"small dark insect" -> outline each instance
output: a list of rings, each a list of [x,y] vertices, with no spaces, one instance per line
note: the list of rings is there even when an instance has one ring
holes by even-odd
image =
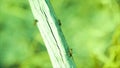
[[[36,18],[34,21],[34,25],[36,25],[38,21]]]
[[[72,49],[69,49],[69,56],[72,57]]]
[[[60,19],[58,19],[58,23],[60,27],[62,25]]]
[[[72,49],[69,49],[69,56],[74,62],[74,59],[72,53]]]

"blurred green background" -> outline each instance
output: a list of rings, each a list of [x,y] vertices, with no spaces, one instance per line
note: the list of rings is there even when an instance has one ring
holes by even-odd
[[[57,16],[61,21],[62,25],[61,27],[68,43],[70,48],[72,48],[73,52],[73,55],[77,68],[120,68],[120,17],[120,0],[51,0],[51,2],[54,8],[55,12]],[[44,44],[40,35],[40,33],[38,29],[34,24],[34,20],[29,4],[28,0],[0,0],[0,68],[52,68],[51,62]]]

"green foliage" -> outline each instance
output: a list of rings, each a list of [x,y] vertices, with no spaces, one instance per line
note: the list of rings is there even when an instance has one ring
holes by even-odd
[[[78,68],[119,68],[120,66],[120,54],[119,56],[120,50],[120,38],[119,40],[120,34],[120,25],[119,27],[120,22],[119,17],[120,19],[120,0],[51,0],[53,6],[56,13],[56,15],[61,21],[62,25],[61,27],[62,29],[66,39],[70,47],[73,51],[73,56],[76,64]],[[34,20],[29,4],[30,3],[26,0],[1,0],[0,5],[0,68],[52,68],[52,67],[48,54],[41,37],[39,32],[37,26],[34,25]]]

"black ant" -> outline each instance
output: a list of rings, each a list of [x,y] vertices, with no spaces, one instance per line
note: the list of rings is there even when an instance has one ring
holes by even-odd
[[[62,25],[60,19],[58,19],[58,23],[60,27]]]
[[[36,18],[34,21],[34,25],[36,25],[38,21]]]
[[[69,49],[69,56],[72,57],[72,49]]]
[[[74,62],[74,59],[72,53],[72,49],[69,49],[69,56]]]

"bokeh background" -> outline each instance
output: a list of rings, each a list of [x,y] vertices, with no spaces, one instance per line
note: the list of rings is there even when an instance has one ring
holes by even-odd
[[[57,18],[59,18],[60,19],[62,24],[61,28],[69,45],[70,49],[72,47],[74,60],[77,66],[77,68],[120,68],[120,0],[51,0],[51,2],[54,8]],[[30,8],[28,0],[0,0],[0,68],[52,68],[51,62],[45,46],[43,41],[42,40],[40,33],[37,27],[34,23],[34,19]]]

